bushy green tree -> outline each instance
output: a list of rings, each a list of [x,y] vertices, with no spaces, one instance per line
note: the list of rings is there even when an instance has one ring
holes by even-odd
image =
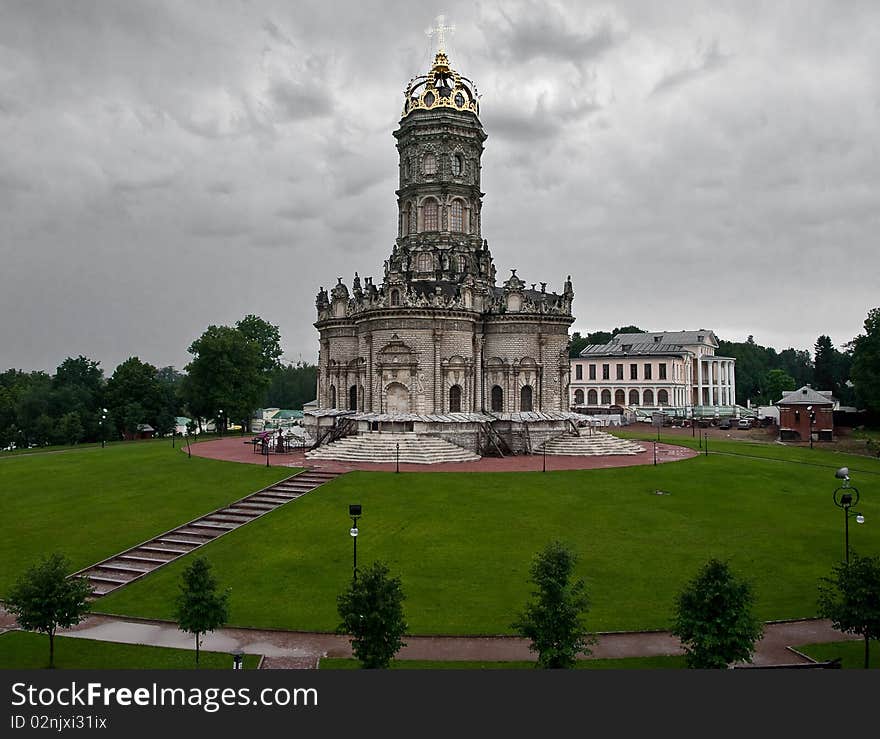
[[[558,541],[554,541],[537,554],[530,567],[531,579],[536,588],[532,592],[532,598],[512,626],[515,631],[531,641],[530,649],[538,654],[537,666],[548,668],[570,668],[574,666],[579,654],[590,654],[588,646],[593,640],[582,619],[590,605],[584,581],[580,579],[572,581],[576,557],[571,550]]]
[[[49,555],[23,573],[6,596],[5,607],[15,616],[20,628],[46,633],[49,638],[49,667],[54,668],[54,640],[57,629],[69,627],[82,621],[89,610],[88,598],[91,593],[91,585],[87,579],[78,577],[73,578],[67,577],[72,566],[64,556],[57,552]]]
[[[58,433],[64,443],[73,445],[81,441],[84,435],[84,430],[78,413],[74,412],[70,412],[61,417],[58,424]]]
[[[854,338],[850,344],[852,351],[851,378],[854,384],[856,393],[862,404],[867,408],[876,412],[880,412],[880,307],[870,310],[864,323],[865,332]]]
[[[376,562],[366,568],[358,571],[358,576],[345,591],[338,596],[337,603],[339,616],[342,620],[337,629],[338,633],[351,635],[352,651],[363,667],[368,669],[387,668],[396,652],[406,644],[402,639],[407,630],[403,607],[404,595],[400,578],[390,577],[388,568],[383,562]]]
[[[795,379],[782,369],[772,369],[767,372],[764,381],[764,393],[769,402],[776,403],[782,398],[784,391],[795,390],[797,387]]]
[[[860,635],[864,640],[864,666],[866,670],[869,666],[870,639],[880,639],[880,557],[860,556],[854,552],[850,552],[850,562],[840,564],[832,568],[832,575],[821,579],[819,589],[818,612],[821,617],[830,619],[834,627],[841,631]]]
[[[225,624],[228,619],[229,599],[229,591],[218,593],[218,583],[212,572],[210,563],[203,557],[198,557],[181,573],[180,592],[175,602],[176,616],[180,630],[195,635],[196,663],[198,667],[201,636],[206,633],[211,632]]]
[[[733,574],[725,562],[711,559],[701,569],[695,579],[686,586],[677,598],[672,634],[679,637],[685,650],[686,665],[691,668],[724,668],[735,662],[750,660],[756,643],[763,633],[763,625],[752,613],[754,598],[751,585]]]
[[[236,328],[211,325],[189,348],[189,353],[194,357],[187,367],[187,374],[182,383],[182,396],[191,415],[200,418],[216,418],[219,410],[223,410],[225,419],[238,420],[248,424],[254,410],[259,408],[264,399],[271,378],[263,369],[264,364],[263,347]]]
[[[266,407],[275,407],[289,409],[302,409],[304,404],[315,399],[317,387],[317,366],[306,363],[299,363],[295,365],[290,364],[280,368],[273,373],[271,383],[268,390],[265,403]]]

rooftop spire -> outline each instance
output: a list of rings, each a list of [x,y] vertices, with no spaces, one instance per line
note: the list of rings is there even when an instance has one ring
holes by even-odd
[[[426,35],[430,38],[436,38],[436,54],[446,53],[446,33],[455,31],[455,25],[446,25],[446,16],[441,14],[436,17],[436,25],[426,30]]]

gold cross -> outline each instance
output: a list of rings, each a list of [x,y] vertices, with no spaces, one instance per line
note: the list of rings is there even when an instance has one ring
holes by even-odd
[[[436,27],[426,30],[426,35],[430,37],[436,36],[437,42],[437,53],[445,52],[446,40],[446,32],[455,32],[455,26],[451,25],[446,25],[446,16],[441,14],[436,17]]]

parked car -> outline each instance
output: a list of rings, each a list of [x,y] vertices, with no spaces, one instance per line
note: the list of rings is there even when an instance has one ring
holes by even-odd
[[[725,429],[723,430],[731,429],[731,423],[730,419],[722,419],[718,425],[719,430],[720,429]]]
[[[738,429],[745,430],[751,429],[752,425],[751,420],[746,418],[743,418],[738,420],[737,427]]]

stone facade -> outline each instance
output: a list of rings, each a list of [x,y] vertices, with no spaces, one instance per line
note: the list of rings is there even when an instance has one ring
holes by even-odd
[[[561,294],[547,291],[545,282],[528,287],[513,269],[509,278],[498,286],[490,247],[481,232],[482,193],[480,189],[481,158],[486,137],[481,125],[475,87],[451,68],[445,54],[440,50],[428,75],[414,78],[407,87],[403,116],[395,135],[399,155],[398,234],[379,284],[355,274],[350,289],[341,279],[329,292],[321,287],[316,302],[320,341],[317,407],[386,414],[439,414],[482,411],[500,413],[567,411],[569,404],[569,336],[573,291],[569,277]]]
[[[609,344],[587,346],[576,359],[571,360],[573,377],[570,386],[571,407],[606,407],[613,405],[639,409],[663,409],[682,414],[726,412],[735,411],[735,358],[714,355],[719,343],[713,331],[702,329],[696,331],[664,332],[615,335]]]

